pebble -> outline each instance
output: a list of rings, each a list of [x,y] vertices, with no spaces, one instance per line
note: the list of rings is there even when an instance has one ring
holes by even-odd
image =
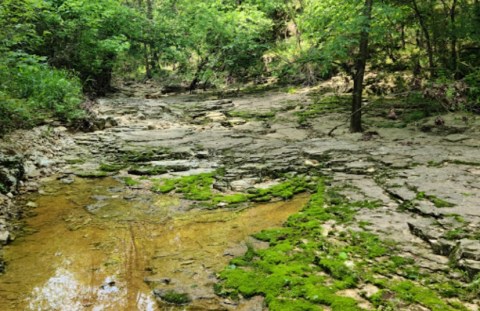
[[[35,202],[29,201],[26,205],[27,207],[32,208],[37,208],[38,206]]]

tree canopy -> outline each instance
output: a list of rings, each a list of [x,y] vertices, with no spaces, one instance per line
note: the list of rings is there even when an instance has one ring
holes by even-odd
[[[142,81],[152,79],[163,82],[184,84],[193,90],[199,87],[220,86],[270,82],[289,84],[312,85],[342,72],[361,85],[358,74],[363,66],[367,72],[384,73],[407,73],[412,78],[402,84],[412,89],[424,87],[427,83],[451,83],[461,81],[466,84],[470,105],[479,105],[480,55],[480,3],[476,0],[382,0],[361,2],[352,0],[333,1],[301,0],[214,0],[101,0],[97,1],[77,0],[4,0],[0,5],[0,88],[2,132],[14,124],[35,124],[36,110],[68,120],[79,114],[76,109],[82,97],[81,90],[91,96],[98,96],[110,91],[113,79]],[[357,99],[352,112],[361,111],[362,89],[355,88]],[[352,130],[361,130],[353,125]]]

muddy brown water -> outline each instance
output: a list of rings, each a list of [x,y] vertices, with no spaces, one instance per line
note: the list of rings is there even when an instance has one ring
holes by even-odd
[[[144,281],[167,280],[175,290],[183,288],[195,296],[197,291],[199,296],[211,294],[215,273],[221,270],[232,257],[226,256],[226,251],[237,246],[250,235],[263,229],[280,226],[290,215],[300,210],[309,198],[304,194],[291,201],[256,205],[243,210],[220,210],[212,211],[198,210],[182,211],[182,201],[174,196],[147,194],[126,197],[122,187],[115,179],[107,178],[99,180],[78,179],[73,185],[64,185],[54,181],[47,184],[44,194],[27,198],[38,204],[36,215],[27,219],[27,227],[32,233],[19,238],[3,250],[8,263],[7,273],[0,276],[0,307],[2,311],[21,310],[171,310],[172,306],[159,304],[153,296],[151,287]],[[84,207],[90,205],[90,211]]]

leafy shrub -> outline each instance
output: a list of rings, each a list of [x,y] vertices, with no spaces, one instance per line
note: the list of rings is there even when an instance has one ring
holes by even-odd
[[[82,87],[78,79],[65,71],[54,69],[43,63],[42,58],[19,52],[7,52],[0,55],[0,134],[14,128],[23,128],[33,126],[46,118],[53,117],[66,122],[82,116],[82,111],[79,107],[82,100]]]
[[[480,113],[480,70],[477,70],[472,73],[466,76],[464,80],[468,87],[468,89],[469,109],[478,113]]]

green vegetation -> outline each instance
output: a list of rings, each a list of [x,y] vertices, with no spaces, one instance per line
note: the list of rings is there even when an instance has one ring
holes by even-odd
[[[117,172],[125,168],[125,166],[124,164],[114,163],[102,163],[100,166],[100,170],[106,172]]]
[[[322,310],[322,306],[327,306],[334,310],[362,310],[358,301],[343,294],[343,290],[360,287],[364,284],[371,284],[378,288],[378,292],[365,298],[377,308],[388,310],[398,310],[414,302],[432,310],[467,310],[464,306],[457,302],[448,302],[442,297],[465,297],[466,293],[455,281],[450,281],[429,279],[430,273],[421,271],[416,265],[415,260],[398,254],[394,243],[380,239],[377,235],[366,231],[348,230],[357,211],[364,208],[375,208],[379,203],[365,202],[349,202],[333,189],[326,190],[324,183],[320,182],[315,193],[302,211],[290,217],[283,228],[262,231],[254,236],[258,239],[269,242],[270,248],[257,250],[250,247],[245,255],[234,259],[230,263],[220,274],[221,282],[215,286],[216,294],[236,299],[240,295],[247,298],[257,295],[265,296],[268,307],[272,310],[284,310],[291,306],[298,306],[299,310]],[[326,231],[323,224],[335,222],[335,229]]]
[[[200,175],[187,176],[174,179],[170,179],[164,180],[160,183],[153,186],[152,190],[156,192],[164,193],[168,193],[174,190],[179,193],[182,193],[186,199],[201,201],[206,201],[212,199],[213,195],[212,190],[213,178],[213,174],[198,174]]]
[[[0,6],[0,133],[15,127],[30,127],[51,116],[66,122],[81,116],[79,105],[82,99],[81,88],[93,97],[111,90],[111,81],[117,77],[127,80],[155,79],[171,88],[180,90],[213,87],[241,87],[253,82],[246,91],[266,90],[263,81],[275,81],[288,87],[283,89],[293,93],[298,85],[313,85],[338,74],[353,83],[354,100],[346,99],[352,102],[352,131],[361,130],[361,107],[362,92],[366,83],[369,94],[382,95],[386,92],[418,94],[425,104],[416,111],[402,115],[398,126],[423,118],[439,107],[442,111],[463,110],[478,112],[480,103],[480,60],[478,56],[480,32],[479,5],[477,1],[438,0],[392,1],[378,2],[374,1],[330,0],[323,1],[229,0],[218,1],[158,0],[133,1],[127,0],[69,0],[23,1],[5,0]],[[301,124],[318,112],[314,109],[299,115]],[[264,119],[273,116],[261,114],[249,117]]]
[[[178,305],[182,305],[191,302],[191,299],[188,294],[183,293],[179,293],[170,290],[163,294],[162,295],[161,297],[165,302]]]
[[[83,111],[79,108],[82,98],[80,82],[67,71],[54,69],[47,66],[44,59],[20,53],[3,53],[0,47],[0,135],[14,128],[24,128],[37,125],[50,118],[55,118],[67,123],[83,116]],[[2,18],[0,10],[0,20]]]
[[[156,180],[154,185],[151,191],[162,193],[168,193],[174,191],[182,194],[185,199],[200,201],[204,201],[204,205],[213,208],[222,203],[233,206],[250,201],[257,202],[265,202],[277,198],[285,200],[290,199],[295,195],[312,189],[312,182],[303,177],[288,178],[283,182],[266,189],[252,189],[251,193],[221,194],[215,194],[213,190],[213,185],[215,173],[210,174],[202,174],[182,177],[178,178],[161,180]]]
[[[140,182],[139,181],[134,179],[130,177],[123,177],[122,179],[126,186],[132,187],[140,184]]]
[[[433,203],[437,208],[450,208],[456,206],[452,203],[448,202],[433,195],[428,195],[423,192],[418,192],[416,198],[418,200],[426,199]]]

